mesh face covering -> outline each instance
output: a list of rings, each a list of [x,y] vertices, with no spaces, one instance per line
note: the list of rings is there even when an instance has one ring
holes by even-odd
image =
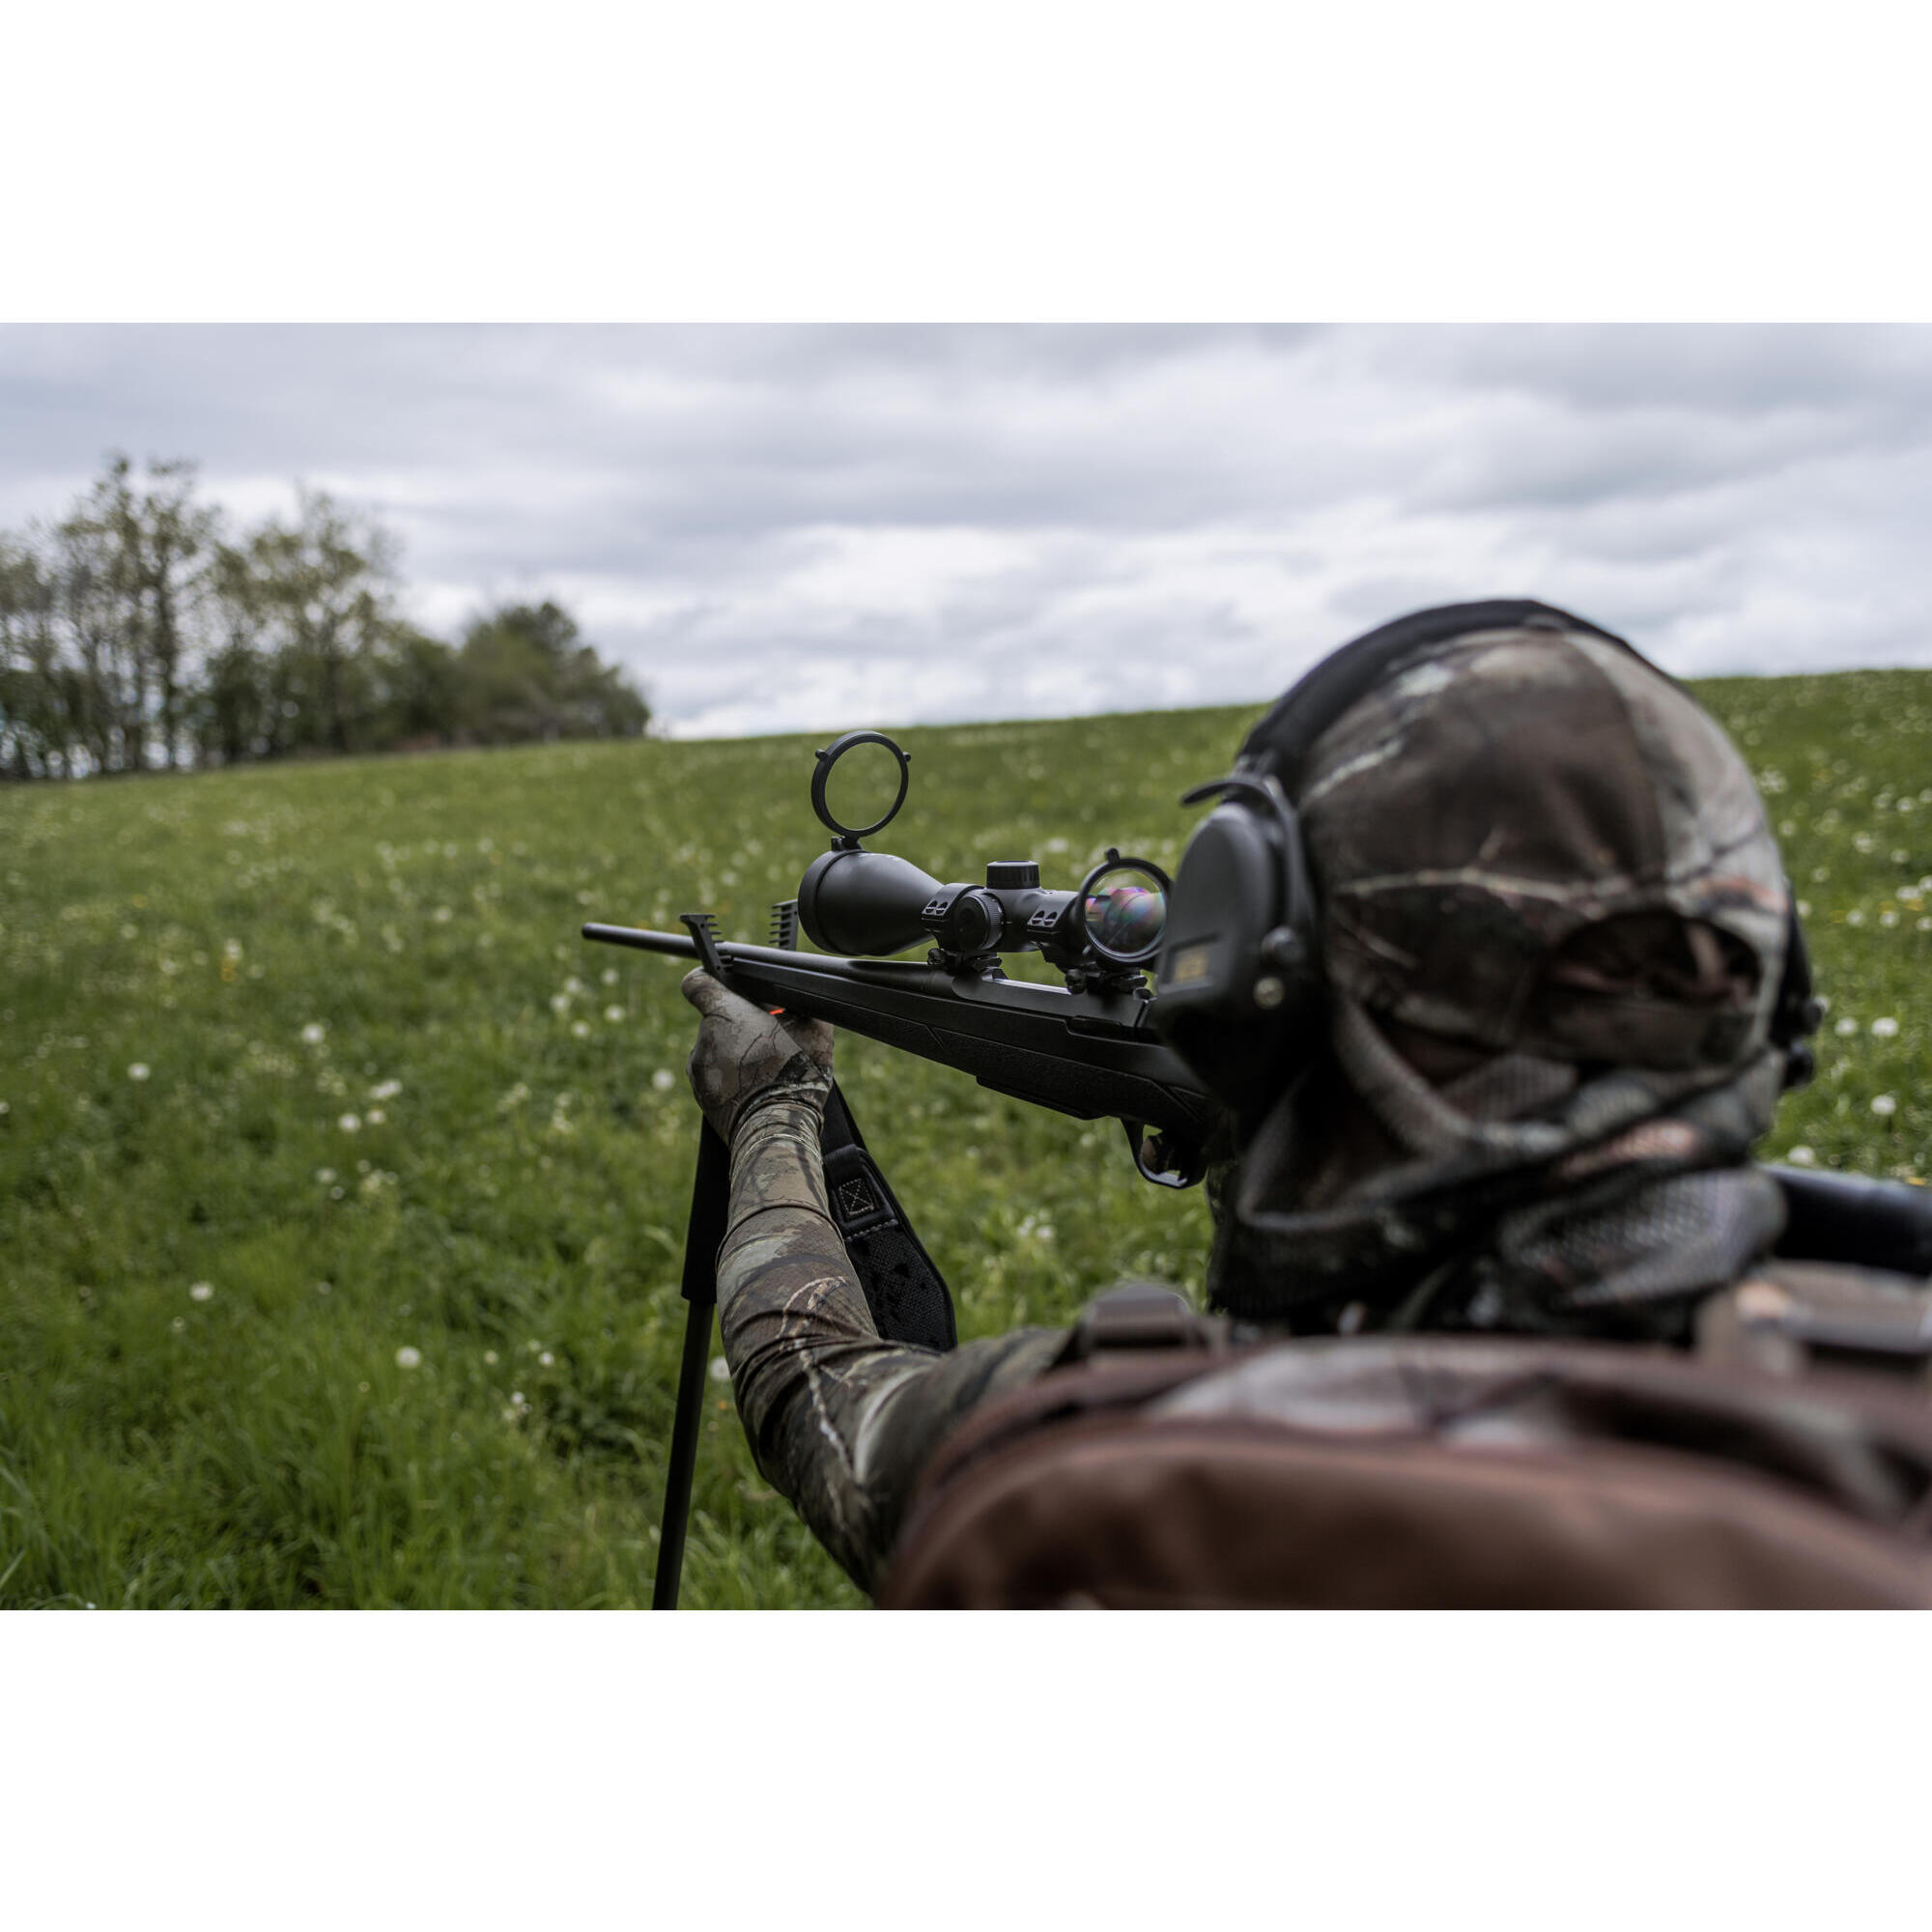
[[[1322,1050],[1249,1137],[1237,1172],[1224,1175],[1211,1294],[1233,1313],[1321,1325],[1350,1301],[1380,1321],[1585,1333],[1673,1333],[1700,1293],[1727,1284],[1776,1238],[1783,1213],[1776,1184],[1746,1164],[1782,1088],[1782,1054],[1767,1038],[1783,955],[1787,901],[1780,865],[1747,771],[1721,732],[1684,693],[1639,660],[1587,634],[1509,631],[1466,636],[1413,658],[1344,716],[1318,745],[1298,802],[1322,908],[1330,1034]],[[1432,1082],[1390,1037],[1451,1043],[1460,1072]]]

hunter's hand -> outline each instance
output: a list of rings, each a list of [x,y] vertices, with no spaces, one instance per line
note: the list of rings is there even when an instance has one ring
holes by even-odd
[[[687,975],[680,990],[704,1017],[687,1067],[694,1094],[709,1123],[728,1144],[738,1123],[751,1109],[773,1098],[799,1099],[822,1112],[832,1082],[834,1030],[828,1023],[774,1015],[726,989],[700,968]]]

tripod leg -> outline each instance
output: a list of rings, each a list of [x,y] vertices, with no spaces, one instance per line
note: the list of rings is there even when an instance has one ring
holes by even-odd
[[[713,1322],[712,1303],[693,1301],[688,1308],[652,1603],[653,1609],[673,1609],[677,1605],[699,1424]]]
[[[728,1203],[729,1158],[725,1144],[707,1123],[701,1133],[684,1256],[682,1293],[689,1305],[678,1383],[652,1603],[653,1609],[672,1609],[677,1605],[716,1296],[716,1254],[724,1236]]]

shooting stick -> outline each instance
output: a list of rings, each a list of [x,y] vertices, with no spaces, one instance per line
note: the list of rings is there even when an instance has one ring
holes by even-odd
[[[681,1292],[688,1305],[652,1602],[652,1609],[674,1609],[677,1605],[695,1463],[708,1365],[716,1290],[716,1256],[724,1235],[728,1204],[729,1157],[727,1147],[707,1122],[701,1129],[684,1258]]]

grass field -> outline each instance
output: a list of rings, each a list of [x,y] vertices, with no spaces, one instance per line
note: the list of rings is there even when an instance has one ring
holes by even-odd
[[[575,935],[586,917],[659,925],[709,906],[729,934],[763,938],[767,901],[788,895],[824,838],[806,802],[813,740],[529,749],[0,791],[0,1605],[599,1605],[647,1603],[682,1316],[676,1283],[697,1122],[681,1074],[694,1025],[673,962],[586,947]],[[1829,1011],[1817,1085],[1787,1102],[1767,1154],[1918,1179],[1932,1158],[1927,987],[1932,933],[1932,671],[1704,685],[1756,770],[1801,894]],[[1091,1292],[1130,1271],[1199,1287],[1205,1204],[1135,1180],[1119,1131],[1023,1109],[944,1070],[844,1038],[839,1072],[869,1137],[955,1292],[965,1335],[1067,1316]],[[885,844],[945,878],[975,877],[986,858],[1039,857],[1048,884],[1068,885],[1105,843],[1171,862],[1193,817],[1172,803],[1186,782],[1221,772],[1251,712],[1212,712],[908,731],[914,791]],[[753,1470],[722,1380],[711,1388],[683,1599],[691,1605],[840,1605],[860,1600]]]

